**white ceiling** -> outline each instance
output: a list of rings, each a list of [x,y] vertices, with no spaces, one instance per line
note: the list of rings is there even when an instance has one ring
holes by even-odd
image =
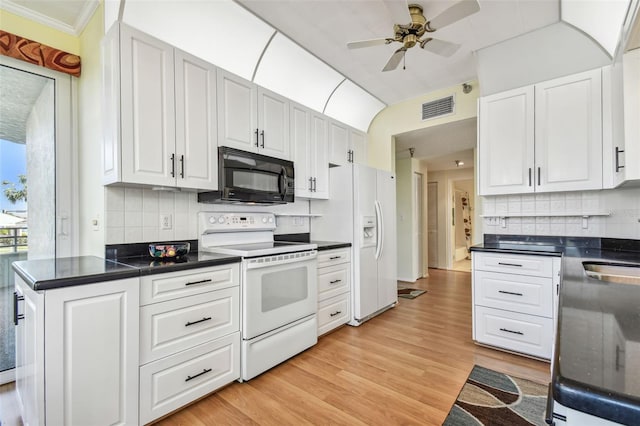
[[[400,66],[395,71],[381,72],[389,57],[400,45],[395,43],[367,48],[350,50],[346,46],[347,42],[393,36],[393,17],[407,2],[403,0],[235,0],[357,84],[387,104],[391,104],[442,88],[474,79],[476,75],[474,51],[559,21],[559,0],[479,0],[480,11],[464,19],[433,33],[433,37],[461,44],[460,50],[448,59],[420,49],[417,45],[406,53],[406,70]],[[450,0],[414,0],[410,2],[422,5],[426,19],[434,17],[455,2]]]
[[[44,24],[56,29],[75,35],[79,35],[84,29],[86,25],[100,3],[99,0],[0,0],[0,7],[5,10],[24,17]]]

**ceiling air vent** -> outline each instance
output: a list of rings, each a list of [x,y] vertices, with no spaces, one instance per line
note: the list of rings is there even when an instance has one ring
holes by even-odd
[[[445,115],[452,114],[454,111],[454,95],[450,96],[422,104],[422,120],[426,120]]]

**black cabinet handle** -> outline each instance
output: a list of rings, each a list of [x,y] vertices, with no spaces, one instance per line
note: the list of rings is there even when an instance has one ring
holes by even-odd
[[[619,158],[619,154],[626,152],[623,150],[619,149],[619,147],[616,147],[615,150],[615,171],[618,172],[625,167],[624,165],[620,165]]]
[[[529,185],[527,186],[532,186],[532,168],[529,168],[528,171],[528,181]]]
[[[538,186],[542,185],[541,184],[541,167],[538,167]]]
[[[181,170],[180,174],[181,178],[184,178],[184,155],[181,155],[180,161],[181,165]]]
[[[497,292],[505,294],[520,296],[523,296],[523,294],[521,293],[506,291],[500,290]]]
[[[185,382],[187,382],[189,381],[212,371],[212,369],[203,369],[203,371],[193,376],[187,376],[187,379],[186,377]]]
[[[329,284],[333,284],[343,281],[340,279],[335,279],[337,280],[333,280],[329,282]]]
[[[206,279],[202,280],[190,282],[185,283],[185,286],[193,285],[198,284],[209,282],[212,282],[212,279]]]
[[[339,259],[342,257],[340,256],[332,256],[328,259],[331,260]]]
[[[255,146],[258,147],[259,147],[259,129],[256,129],[255,132],[255,139],[256,137]]]
[[[313,190],[313,181],[311,177],[309,177],[309,191],[312,192]]]
[[[24,300],[24,296],[19,296],[17,292],[13,292],[14,301],[13,305],[14,309],[14,325],[17,326],[20,319],[24,319],[24,314],[19,314],[18,311],[19,307],[18,302]]]
[[[312,180],[313,184],[313,188],[312,191],[315,192],[316,192],[317,188],[316,179],[315,176]]]
[[[333,317],[342,313],[342,311],[337,311],[335,312],[330,314],[331,317]]]
[[[171,174],[172,177],[175,177],[175,153],[173,153],[170,158],[172,167]]]
[[[498,262],[499,265],[508,266],[522,267],[524,265],[512,263],[501,262]]]
[[[207,321],[212,319],[212,317],[205,317],[200,320],[192,322],[188,322],[184,325],[186,326],[189,326],[200,323]]]
[[[265,146],[265,133],[263,129],[260,133],[262,142],[261,143],[261,147],[264,148]]]
[[[506,332],[519,335],[524,335],[524,333],[519,331],[515,331],[504,328],[500,328],[500,331]]]

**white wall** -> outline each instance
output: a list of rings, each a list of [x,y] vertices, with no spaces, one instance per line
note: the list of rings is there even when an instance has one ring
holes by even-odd
[[[49,258],[55,255],[56,249],[55,244],[56,240],[55,235],[56,228],[55,221],[56,214],[55,197],[55,169],[50,166],[55,163],[55,130],[54,85],[53,81],[48,81],[44,86],[30,113],[26,123],[26,146],[28,186],[28,253],[29,259]]]
[[[505,229],[499,225],[489,223],[489,219],[485,218],[483,232],[491,234],[511,234],[570,236],[583,236],[640,239],[640,188],[625,188],[611,190],[499,196],[483,197],[482,214],[504,214],[526,212],[540,213],[540,217],[522,218],[507,218]],[[592,212],[603,211],[611,212],[610,216],[588,218],[588,228],[582,228],[582,217],[551,217],[552,213],[583,212]]]
[[[452,212],[453,202],[452,198],[454,181],[465,180],[475,180],[474,173],[474,169],[469,168],[438,171],[428,173],[428,182],[438,182],[438,268],[446,269],[451,267],[452,255],[452,249],[448,249],[452,244]],[[473,195],[470,193],[472,210],[472,221],[474,229],[480,228],[479,213],[477,198],[475,194],[475,182],[472,188],[474,188]],[[476,232],[472,232],[472,244],[479,243],[476,239]]]
[[[601,67],[611,63],[611,60],[603,49],[587,35],[567,24],[561,22],[514,38],[477,51],[477,69],[481,95],[483,96],[563,76]]]

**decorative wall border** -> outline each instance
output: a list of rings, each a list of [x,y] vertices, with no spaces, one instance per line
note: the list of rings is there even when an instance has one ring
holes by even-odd
[[[80,77],[81,71],[81,60],[79,56],[53,48],[35,41],[31,40],[0,30],[0,54],[41,66],[53,70],[69,74],[76,77]]]

